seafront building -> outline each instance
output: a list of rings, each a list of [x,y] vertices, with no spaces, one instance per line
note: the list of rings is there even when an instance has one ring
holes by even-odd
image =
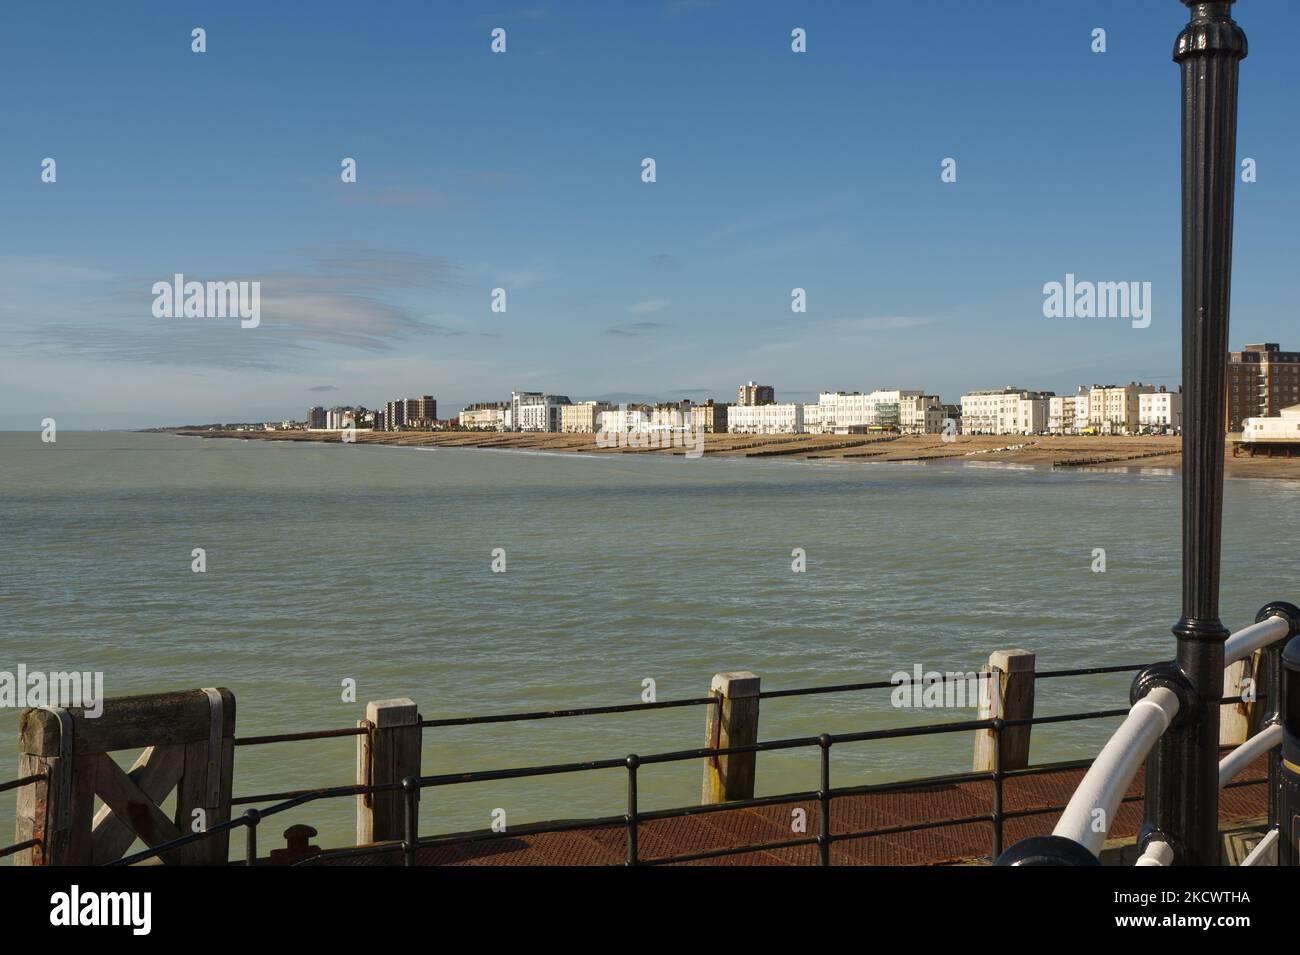
[[[373,426],[373,413],[362,407],[337,407],[327,411],[325,430],[342,430],[349,427],[356,428],[369,427]]]
[[[564,433],[593,433],[600,430],[601,415],[610,410],[612,406],[608,402],[588,400],[561,406],[560,431]]]
[[[1003,389],[979,390],[961,396],[962,432],[968,434],[1035,434],[1047,429],[1050,399],[1055,395],[1051,392],[1038,392],[1009,386]]]
[[[662,431],[681,430],[692,425],[692,403],[689,399],[676,402],[656,403],[651,410],[649,425],[651,430]]]
[[[803,432],[803,405],[798,403],[788,404],[734,405],[728,409],[728,431],[734,433],[761,434],[791,434]]]
[[[803,403],[803,429],[806,433],[815,434],[826,433],[822,410],[820,402]]]
[[[1153,385],[1131,382],[1127,385],[1092,385],[1089,396],[1089,427],[1097,433],[1110,435],[1125,434],[1135,434],[1139,430],[1140,396],[1153,393],[1156,389]]]
[[[1242,350],[1228,353],[1226,382],[1227,396],[1227,432],[1243,431],[1243,421],[1249,417],[1264,417],[1278,414],[1281,409],[1293,406],[1300,401],[1300,353],[1282,351],[1277,343],[1246,344]]]
[[[462,410],[458,418],[459,423],[462,428],[478,430],[499,431],[504,430],[506,405],[504,403],[486,402],[471,405]]]
[[[1158,391],[1139,395],[1139,426],[1141,430],[1168,431],[1180,434],[1182,423],[1182,392],[1169,392],[1162,385]]]
[[[326,408],[319,406],[309,408],[305,421],[306,430],[320,430],[326,428],[327,416]]]
[[[515,431],[560,432],[562,423],[562,408],[572,403],[567,396],[557,395],[549,395],[538,392],[512,392],[508,428]]]
[[[727,417],[728,409],[733,406],[729,403],[715,403],[714,399],[709,399],[703,404],[696,404],[691,407],[691,420],[692,426],[697,433],[725,433],[728,429],[728,422]]]
[[[736,404],[740,406],[756,406],[776,403],[774,388],[769,385],[760,385],[750,381],[738,388]]]
[[[1071,434],[1076,432],[1077,410],[1078,395],[1056,395],[1049,398],[1047,430],[1053,434]]]
[[[637,404],[621,404],[601,413],[599,417],[599,430],[611,433],[641,432],[649,429],[653,407],[647,404]]]
[[[431,395],[424,395],[418,398],[395,399],[385,403],[382,416],[377,418],[375,427],[390,431],[399,430],[403,428],[422,429],[433,429],[438,425],[436,400]]]

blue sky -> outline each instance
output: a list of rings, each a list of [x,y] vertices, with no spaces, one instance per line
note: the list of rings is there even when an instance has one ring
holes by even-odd
[[[527,388],[586,398],[727,398],[748,378],[774,384],[779,398],[810,400],[820,389],[927,388],[954,402],[963,390],[1011,384],[1062,391],[1081,383],[1136,379],[1179,382],[1178,72],[1169,55],[1187,10],[1174,0],[1134,0],[970,2],[657,2],[61,3],[9,5],[0,24],[1,152],[0,428],[34,429],[49,415],[67,429],[302,417],[307,407],[434,393],[442,414]],[[1292,277],[1300,201],[1299,78],[1286,45],[1300,28],[1300,6],[1288,0],[1242,0],[1234,10],[1252,45],[1243,66],[1238,154],[1258,161],[1258,182],[1238,185],[1232,340],[1297,343]],[[262,323],[153,317],[151,286],[179,272],[194,279],[262,281]],[[1151,281],[1154,311],[1149,329],[1116,319],[1044,319],[1042,286],[1069,273],[1095,281]],[[192,27],[207,29],[208,53],[190,52]],[[807,29],[808,53],[791,53],[790,30]],[[341,158],[357,159],[358,182],[340,182]],[[808,312],[790,312],[791,288],[807,289]],[[489,32],[506,28],[507,53],[491,54]],[[491,288],[507,289],[507,312],[490,311]],[[939,181],[944,157],[957,159],[957,183]],[[40,182],[43,158],[57,159],[57,183]],[[1090,52],[1093,28],[1107,29],[1107,52]],[[641,182],[642,158],[656,159],[657,183]]]

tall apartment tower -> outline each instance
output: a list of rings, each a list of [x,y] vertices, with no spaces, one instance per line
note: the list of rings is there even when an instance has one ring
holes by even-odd
[[[384,424],[385,430],[393,431],[401,429],[406,424],[405,411],[406,407],[404,399],[386,402],[384,412]]]
[[[739,387],[737,394],[737,406],[754,406],[775,404],[775,398],[774,387],[767,385],[759,385],[752,381]]]
[[[1246,344],[1241,351],[1228,353],[1226,382],[1228,411],[1226,426],[1229,432],[1240,432],[1244,418],[1277,415],[1284,408],[1300,403],[1300,353],[1281,351],[1277,343]]]

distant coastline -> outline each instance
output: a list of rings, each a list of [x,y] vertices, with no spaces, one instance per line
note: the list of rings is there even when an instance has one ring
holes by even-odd
[[[1174,436],[1055,436],[961,435],[948,442],[937,435],[800,435],[706,434],[704,456],[766,460],[777,459],[889,462],[993,462],[1065,469],[1181,469],[1181,438]],[[455,447],[603,455],[616,454],[684,455],[682,448],[601,448],[592,433],[434,431],[370,432],[356,431],[356,444],[420,447]],[[198,437],[267,441],[342,443],[340,431],[249,431],[160,427],[148,431]],[[1228,477],[1300,479],[1300,458],[1233,458],[1228,452],[1224,466]]]

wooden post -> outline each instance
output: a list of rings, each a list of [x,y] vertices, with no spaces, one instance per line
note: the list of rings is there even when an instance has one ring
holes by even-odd
[[[1220,744],[1224,746],[1235,746],[1245,742],[1249,735],[1249,704],[1240,700],[1243,682],[1253,676],[1253,657],[1234,662],[1224,670],[1224,698],[1236,697],[1239,702],[1222,705],[1220,719]]]
[[[420,776],[422,730],[416,703],[408,698],[372,701],[367,704],[366,719],[358,722],[369,731],[358,738],[357,785],[380,785],[401,782],[406,776]],[[404,834],[403,793],[399,790],[357,796],[357,845],[401,839]]]
[[[1034,713],[1036,654],[1022,649],[994,651],[980,672],[990,674],[986,681],[987,692],[980,695],[978,719],[1030,719]],[[1029,762],[1031,725],[1004,728],[1001,735],[1001,767],[1003,771],[1025,768]],[[977,772],[993,772],[995,767],[995,733],[991,729],[977,731],[972,769]]]
[[[213,688],[103,700],[99,716],[87,716],[81,707],[48,707],[25,709],[20,720],[20,775],[44,774],[44,781],[19,790],[16,823],[17,842],[38,838],[42,843],[15,856],[18,866],[97,865],[120,858],[137,838],[152,847],[228,819],[233,771],[234,697],[228,690]],[[228,835],[223,833],[174,850],[162,857],[167,863],[225,863]],[[145,749],[128,772],[123,770],[108,754],[115,751]],[[170,818],[159,808],[173,787],[178,792],[176,813]],[[105,804],[97,814],[94,810],[97,795]]]
[[[748,671],[715,674],[711,683],[711,694],[720,695],[720,704],[708,707],[706,725],[706,747],[720,749],[755,744],[758,740],[760,677]],[[754,797],[756,753],[750,752],[706,758],[704,770],[702,804],[714,804]]]
[[[1225,668],[1224,675],[1224,697],[1237,697],[1239,702],[1221,705],[1220,746],[1237,746],[1255,735],[1264,727],[1272,705],[1268,698],[1270,681],[1267,670],[1270,664],[1270,658],[1265,649],[1255,651],[1252,655]],[[1249,681],[1253,697],[1250,701],[1240,699]]]

